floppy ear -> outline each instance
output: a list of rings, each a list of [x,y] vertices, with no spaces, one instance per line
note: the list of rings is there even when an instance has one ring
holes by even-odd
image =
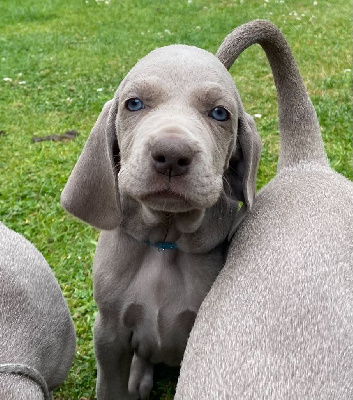
[[[234,150],[229,159],[229,166],[224,175],[224,189],[227,196],[234,200],[243,202],[244,211],[251,208],[255,196],[256,188],[256,177],[261,151],[261,140],[256,128],[253,118],[248,114],[244,112],[238,119],[238,127],[237,138]]]
[[[61,204],[67,211],[89,224],[102,230],[112,230],[118,225],[120,209],[117,186],[117,165],[119,154],[119,150],[116,137],[116,129],[115,124],[117,112],[117,104],[115,100],[111,100],[106,103],[93,128],[81,154],[65,186],[61,196]]]

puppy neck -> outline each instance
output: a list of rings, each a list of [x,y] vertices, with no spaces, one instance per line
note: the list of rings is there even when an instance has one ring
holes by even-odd
[[[157,244],[153,247],[159,247],[158,242],[162,249],[176,249],[190,253],[205,253],[213,249],[226,240],[237,212],[237,203],[230,200],[222,193],[215,205],[208,209],[204,210],[195,210],[183,213],[170,213],[156,212],[147,208],[140,203],[130,198],[122,202],[128,207],[122,207],[121,212],[121,220],[119,228],[139,242],[143,242],[152,245]]]

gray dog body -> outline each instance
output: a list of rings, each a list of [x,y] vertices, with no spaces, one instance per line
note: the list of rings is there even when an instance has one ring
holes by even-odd
[[[65,380],[74,356],[76,343],[73,323],[70,316],[69,311],[58,284],[49,266],[41,254],[35,249],[33,245],[20,235],[0,224],[0,398],[5,400],[46,400],[51,398],[51,391]]]
[[[129,73],[120,85],[114,98],[105,105],[62,194],[62,204],[71,213],[101,230],[93,267],[94,296],[99,310],[95,323],[94,340],[98,366],[97,399],[145,399],[153,383],[153,364],[161,362],[179,366],[194,319],[203,299],[223,265],[226,240],[237,213],[237,200],[244,201],[244,208],[250,208],[254,194],[254,184],[260,149],[260,141],[251,117],[245,113],[230,75],[217,58],[208,52],[191,46],[175,45],[155,50],[140,61]]]
[[[254,21],[238,28],[225,39],[217,54],[228,69],[240,53],[253,43],[260,43],[266,53],[271,65],[278,93],[281,149],[277,176],[255,196],[253,208],[246,216],[233,237],[226,263],[202,305],[188,342],[177,387],[176,400],[221,399],[353,399],[353,184],[328,166],[316,115],[286,41],[278,29],[267,21]]]

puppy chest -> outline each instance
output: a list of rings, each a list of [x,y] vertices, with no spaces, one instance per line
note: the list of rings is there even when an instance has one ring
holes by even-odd
[[[125,329],[130,330],[131,334],[131,345],[137,355],[154,363],[164,362],[170,365],[178,365],[181,360],[189,333],[193,325],[197,312],[210,284],[208,274],[199,274],[202,267],[198,259],[188,259],[178,256],[174,250],[159,252],[155,249],[151,249],[144,259],[140,269],[129,288],[127,299],[121,314],[121,322]]]
[[[128,289],[128,298],[133,299],[134,303],[142,304],[153,310],[172,306],[182,310],[189,307],[198,308],[202,300],[209,285],[209,281],[214,279],[207,273],[202,273],[202,269],[205,267],[199,257],[192,255],[186,255],[176,250],[167,250],[161,251],[155,248],[150,248],[146,253],[145,257],[141,260],[141,264],[136,273]]]

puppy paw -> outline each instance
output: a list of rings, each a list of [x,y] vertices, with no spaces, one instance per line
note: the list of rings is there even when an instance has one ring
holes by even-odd
[[[152,388],[153,384],[153,364],[146,360],[140,358],[135,354],[132,361],[130,371],[129,381],[128,386],[129,393],[135,397],[139,400],[146,400]]]

